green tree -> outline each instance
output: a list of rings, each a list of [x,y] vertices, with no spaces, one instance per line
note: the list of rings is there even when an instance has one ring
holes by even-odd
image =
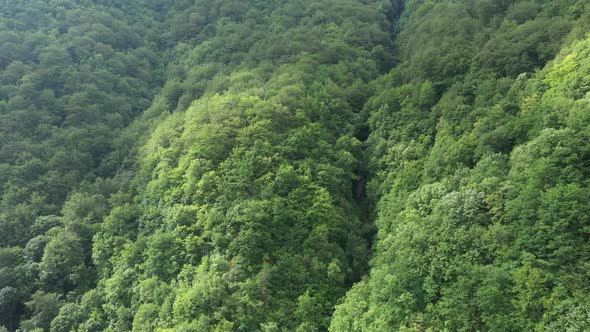
[[[5,287],[0,290],[0,311],[2,318],[3,316],[2,323],[3,325],[8,327],[8,329],[13,329],[13,326],[17,323],[17,319],[16,314],[17,308],[20,302],[19,295],[17,289],[10,287]]]
[[[25,303],[26,305],[32,313],[31,319],[21,323],[21,327],[31,330],[38,328],[45,330],[50,330],[50,325],[53,319],[59,314],[60,308],[63,303],[58,294],[52,293],[46,293],[39,291],[31,296],[31,301]]]
[[[44,284],[44,289],[56,291],[64,294],[71,290],[81,283],[81,278],[85,269],[83,252],[79,237],[73,233],[66,231],[61,231],[54,236],[46,245],[41,263],[41,280]]]
[[[59,310],[58,314],[51,322],[49,331],[54,332],[64,332],[76,330],[79,325],[83,322],[86,315],[83,308],[82,308],[77,304],[71,303],[67,303],[62,306]]]

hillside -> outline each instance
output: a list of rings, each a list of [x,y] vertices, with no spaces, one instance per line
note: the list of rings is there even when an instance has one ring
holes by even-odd
[[[265,1],[255,0],[115,1],[25,0],[0,4],[0,330],[21,331],[583,331],[590,329],[590,209],[586,201],[590,191],[590,6],[585,0],[377,0]]]

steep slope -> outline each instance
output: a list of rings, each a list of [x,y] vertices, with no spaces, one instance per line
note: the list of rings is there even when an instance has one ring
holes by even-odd
[[[557,59],[538,71],[567,42],[584,36],[589,20],[584,2],[523,1],[508,3],[481,1],[479,9],[458,3],[441,1],[437,4],[415,2],[413,10],[409,4],[398,44],[405,57],[400,65],[380,81],[379,93],[366,104],[372,132],[369,139],[372,160],[370,168],[374,178],[370,183],[369,195],[375,200],[379,234],[369,276],[354,286],[334,314],[330,331],[383,331],[396,330],[419,331],[501,331],[564,330],[581,331],[589,328],[588,267],[589,260],[587,203],[590,151],[588,147],[588,81],[590,40],[581,41],[561,52]]]
[[[2,126],[0,133],[3,142],[0,151],[0,189],[2,209],[0,220],[2,246],[26,243],[28,228],[39,215],[56,214],[70,191],[84,181],[91,181],[98,176],[111,176],[118,166],[114,161],[105,158],[113,149],[113,141],[117,133],[150,104],[154,94],[154,87],[158,85],[158,68],[160,60],[153,47],[157,40],[152,33],[157,25],[148,11],[133,7],[143,22],[129,22],[119,9],[64,2],[59,5],[49,5],[41,1],[24,1],[19,4],[3,3],[1,22],[3,28],[0,37],[2,48],[0,67],[2,71],[0,112]]]
[[[389,2],[321,1],[67,1],[28,0],[1,4],[1,74],[0,217],[0,321],[10,329],[65,331],[184,329],[222,329],[327,328],[335,300],[367,270],[369,225],[356,205],[353,188],[360,172],[361,144],[355,137],[364,125],[357,125],[358,114],[370,92],[368,83],[392,66],[389,15],[396,15]]]
[[[162,114],[153,133],[138,153],[137,172],[125,193],[118,194],[113,208],[94,240],[93,258],[101,277],[96,290],[85,295],[82,307],[91,314],[83,327],[95,323],[107,330],[249,331],[300,330],[327,330],[334,304],[366,269],[369,245],[366,236],[371,229],[358,212],[352,189],[360,167],[361,143],[355,138],[358,114],[370,92],[368,84],[390,65],[387,51],[391,29],[385,16],[388,3],[344,1],[295,1],[270,3],[266,1],[200,2],[173,15],[181,22],[188,16],[196,23],[170,35],[178,39],[177,62],[170,66],[166,86],[148,113]]]
[[[74,290],[70,301],[91,287],[96,279],[91,260],[92,233],[109,208],[105,198],[116,189],[116,181],[110,179],[116,172],[127,148],[117,144],[117,138],[124,128],[149,106],[161,80],[162,59],[159,53],[159,15],[148,8],[132,3],[113,5],[106,1],[5,1],[0,4],[0,323],[12,331],[17,328],[22,317],[24,327],[30,330],[34,327],[47,329],[61,302],[53,293],[62,295]],[[75,194],[79,189],[85,194]]]

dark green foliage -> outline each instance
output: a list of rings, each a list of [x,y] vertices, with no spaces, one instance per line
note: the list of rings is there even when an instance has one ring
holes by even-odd
[[[58,294],[52,293],[46,293],[39,291],[33,294],[30,301],[25,303],[31,312],[31,319],[21,322],[21,326],[28,330],[41,329],[48,332],[52,321],[58,314],[60,310],[60,307],[63,303]]]
[[[44,285],[43,289],[60,293],[66,293],[81,285],[85,268],[82,248],[79,237],[74,234],[67,231],[60,231],[46,244],[40,266],[42,271],[40,280]]]
[[[0,290],[0,313],[2,318],[2,322],[3,326],[6,326],[12,330],[13,326],[17,321],[16,313],[19,302],[19,295],[16,288],[11,287],[5,287]]]

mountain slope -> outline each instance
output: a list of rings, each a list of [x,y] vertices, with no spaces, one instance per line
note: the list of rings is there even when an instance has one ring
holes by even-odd
[[[54,322],[70,321],[71,312],[86,312],[76,318],[80,329],[131,330],[144,331],[152,329],[203,330],[327,329],[335,302],[366,269],[369,249],[367,237],[371,229],[357,207],[351,187],[356,180],[362,151],[360,142],[354,137],[357,131],[356,117],[369,93],[368,85],[388,64],[389,24],[385,16],[387,3],[364,4],[341,1],[282,3],[227,1],[198,3],[168,15],[173,18],[195,15],[195,25],[181,28],[195,32],[170,31],[178,44],[168,53],[176,59],[169,67],[163,91],[136,126],[154,129],[136,155],[135,175],[126,180],[120,173],[120,192],[107,197],[110,211],[94,236],[92,256],[99,278],[96,289],[81,296],[81,304],[60,313]]]
[[[590,8],[586,0],[391,0],[326,0],[68,1],[27,0],[0,4],[0,323],[10,331],[468,331],[589,330],[588,248],[589,110]]]
[[[588,128],[585,120],[588,108],[587,86],[589,39],[565,48],[544,70],[536,71],[568,40],[583,36],[589,17],[579,15],[580,2],[569,7],[562,3],[559,13],[551,2],[515,2],[490,19],[498,28],[491,33],[489,29],[477,28],[478,34],[453,34],[431,41],[441,47],[449,38],[452,51],[464,47],[466,52],[446,55],[456,57],[452,64],[465,64],[464,68],[446,69],[445,63],[434,62],[435,69],[424,72],[423,48],[408,52],[407,59],[383,80],[381,92],[367,103],[372,133],[369,139],[373,179],[369,185],[374,198],[379,234],[369,276],[353,287],[335,313],[330,331],[440,330],[461,331],[588,330],[587,266],[589,257],[587,208],[584,199],[588,190]],[[470,15],[469,7],[442,2],[434,6],[422,5],[422,17],[416,21],[408,13],[409,30],[401,32],[416,38],[433,38],[432,30],[421,34],[424,25],[437,25],[427,18],[466,22],[455,26],[472,27],[487,22]],[[403,79],[412,70],[422,71],[418,79]],[[439,76],[441,71],[455,74]]]

